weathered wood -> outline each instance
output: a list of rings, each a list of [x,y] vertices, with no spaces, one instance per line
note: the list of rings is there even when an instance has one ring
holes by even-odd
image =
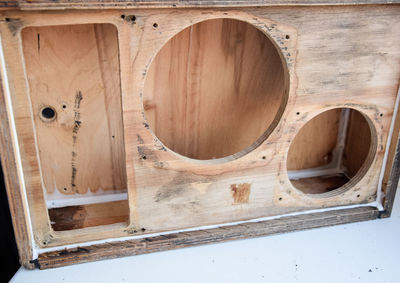
[[[21,177],[18,172],[17,163],[16,150],[12,133],[10,122],[13,118],[7,110],[8,109],[5,95],[4,82],[4,73],[1,71],[0,82],[0,150],[1,164],[6,188],[10,211],[12,216],[12,221],[21,265],[29,269],[33,269],[34,265],[30,262],[33,256],[31,234],[29,230],[28,218],[30,217],[26,208],[24,193],[21,184]]]
[[[6,11],[1,12],[0,30],[11,100],[6,111],[13,111],[17,135],[12,141],[18,141],[24,180],[28,203],[35,243],[39,247],[61,247],[65,245],[103,239],[164,232],[208,225],[215,225],[297,212],[305,212],[312,209],[374,202],[390,129],[400,74],[400,36],[400,5],[343,5],[323,7],[321,3],[312,7],[288,6],[268,7],[272,2],[262,3],[267,6],[236,9],[218,8],[217,2],[209,2],[215,9],[154,9],[32,12]],[[266,137],[251,145],[251,150],[244,155],[237,148],[221,153],[220,157],[237,152],[222,159],[208,160],[192,160],[179,155],[167,148],[158,132],[152,130],[146,118],[146,87],[158,88],[158,94],[190,86],[190,98],[210,93],[220,93],[224,106],[229,104],[229,94],[218,79],[199,88],[182,82],[213,73],[216,69],[227,74],[233,71],[241,83],[252,82],[251,90],[257,89],[256,84],[272,86],[269,80],[284,82],[287,103],[280,104],[281,116]],[[51,228],[45,190],[54,188],[51,178],[55,174],[73,175],[71,171],[52,171],[41,161],[48,146],[54,150],[50,156],[70,165],[71,160],[57,157],[58,151],[69,151],[71,146],[52,141],[49,146],[45,140],[64,136],[55,132],[42,128],[37,116],[48,98],[55,106],[56,113],[63,111],[62,101],[57,101],[56,85],[64,85],[67,100],[77,94],[75,90],[85,86],[91,90],[90,100],[97,101],[87,114],[99,115],[88,129],[101,141],[92,145],[89,134],[84,149],[92,161],[83,166],[82,192],[89,192],[87,205],[95,207],[91,202],[103,197],[101,177],[110,181],[110,192],[126,182],[127,188],[129,211],[129,220],[126,224],[127,215],[117,213],[118,223],[96,219],[109,212],[94,209],[92,225],[82,225],[79,212],[77,226],[66,218],[60,230]],[[288,178],[287,161],[289,146],[304,125],[325,111],[342,108],[356,110],[362,114],[350,120],[349,149],[346,155],[353,172],[361,166],[360,173],[344,185],[334,182],[339,188],[323,194],[309,194],[310,184],[304,192],[295,188]],[[43,266],[65,265],[69,259],[75,262],[140,253],[211,242],[315,227],[375,218],[378,212],[372,207],[338,212],[310,214],[258,224],[247,224],[204,231],[180,233],[116,244],[104,244],[85,255],[85,247],[75,252],[43,254],[37,262]],[[246,40],[241,28],[253,26],[251,39],[260,43],[267,42],[278,50],[283,69],[264,77],[253,74],[254,81],[240,76],[241,62],[225,62],[211,51],[219,48],[199,48],[205,39],[210,45]],[[181,58],[161,58],[179,37],[201,26],[213,26],[212,21],[228,22],[232,32],[221,33],[214,26],[211,36],[201,29],[189,39],[195,42],[196,58],[206,55],[219,65],[188,65],[202,71],[197,74],[186,73],[187,62]],[[336,137],[337,112],[334,119],[310,129],[308,135],[318,137],[323,132],[331,132],[317,157],[319,161],[330,152]],[[384,207],[389,208],[399,174],[397,159],[388,159],[387,196]],[[209,116],[215,115],[222,120],[227,112],[216,109],[204,115],[204,128],[221,129],[222,122],[216,128]],[[372,134],[367,162],[361,162],[369,143],[367,139],[358,147],[359,141],[369,131],[365,122],[357,123],[364,116]],[[119,127],[119,137],[125,141],[110,151],[110,131]],[[252,120],[234,119],[234,135],[224,135],[230,139],[240,136],[240,123],[252,125]],[[275,104],[260,99],[260,103],[271,112],[258,109],[254,113],[276,114]],[[248,47],[241,49],[244,53],[231,56],[225,51],[220,53],[226,60],[250,57]],[[261,57],[249,71],[269,72]],[[257,137],[268,128],[270,120],[254,121],[260,128]],[[199,105],[191,105],[194,114],[208,105],[200,99]],[[155,118],[158,124],[168,125],[168,132],[174,129],[174,123]],[[40,82],[51,90],[47,96],[34,84]],[[392,140],[389,157],[394,158],[398,151]],[[21,209],[28,210],[22,196],[16,193]],[[168,99],[159,95],[156,102],[159,109]],[[252,115],[241,107],[231,112]],[[107,199],[112,214],[119,209]],[[30,230],[26,220],[15,224]],[[157,85],[156,73],[164,79],[162,85]],[[35,2],[31,4],[46,8],[47,2]],[[69,7],[78,8],[81,2],[69,2]],[[232,49],[235,53],[242,44],[236,42]],[[254,94],[243,92],[250,97],[238,100],[242,104]],[[216,156],[214,148],[204,159]],[[67,2],[53,2],[58,9]],[[33,256],[20,248],[26,259]],[[121,112],[123,119],[110,119]],[[39,45],[41,51],[48,50],[47,55],[39,55]],[[179,142],[181,132],[171,139]],[[112,100],[120,93],[122,101]],[[62,198],[68,196],[56,187]],[[172,74],[163,73],[165,65]],[[75,38],[68,30],[81,35]],[[12,168],[15,161],[6,159]],[[77,84],[70,84],[71,78],[76,79]],[[78,199],[82,194],[69,194]],[[21,189],[10,184],[11,190]],[[188,45],[185,40],[176,45]],[[86,180],[97,185],[86,185]],[[185,129],[192,130],[190,122]],[[57,65],[53,72],[45,73]],[[126,181],[122,177],[126,168]],[[179,65],[174,72],[173,64]],[[226,144],[238,142],[227,140]]]
[[[63,9],[85,9],[128,8],[195,8],[199,7],[203,8],[216,7],[253,7],[276,6],[310,6],[333,5],[363,5],[386,4],[396,4],[400,3],[398,0],[344,0],[340,1],[334,0],[253,0],[210,0],[206,1],[200,0],[175,0],[171,1],[149,0],[144,1],[126,0],[121,1],[107,0],[90,0],[92,1],[78,0],[73,1],[67,0],[63,0],[55,2],[50,0],[16,0],[14,1],[5,1],[3,2],[5,6],[17,6],[21,9],[26,10]]]
[[[189,231],[180,233],[163,235],[152,237],[101,244],[62,250],[40,254],[36,264],[41,269],[53,268],[73,264],[120,257],[125,256],[129,256],[174,249],[234,240],[257,237],[276,234],[303,230],[361,221],[372,220],[377,218],[378,212],[376,208],[368,207],[356,208],[286,217],[260,222],[255,222],[197,231]]]

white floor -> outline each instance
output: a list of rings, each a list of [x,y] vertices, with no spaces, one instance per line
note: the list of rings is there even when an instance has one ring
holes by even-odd
[[[397,196],[392,218],[292,233],[184,249],[89,263],[42,271],[20,269],[10,282],[52,282],[152,282],[297,282],[325,282],[346,283],[359,282],[400,283],[400,197]]]

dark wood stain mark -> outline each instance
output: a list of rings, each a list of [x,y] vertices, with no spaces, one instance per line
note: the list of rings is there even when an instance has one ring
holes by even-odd
[[[40,53],[40,33],[38,33],[37,36],[37,41],[38,53]]]
[[[87,214],[86,209],[82,206],[72,206],[68,207],[58,208],[49,209],[49,214],[50,220],[52,224],[52,228],[56,231],[61,231],[82,228],[86,218]]]
[[[77,172],[76,161],[77,157],[76,146],[78,136],[78,132],[81,126],[82,122],[80,119],[80,108],[81,102],[83,98],[82,94],[80,90],[78,90],[75,96],[74,111],[74,124],[72,132],[72,141],[73,139],[72,150],[71,165],[72,169],[71,178],[71,186],[74,190],[75,192],[76,182],[75,184]]]
[[[23,23],[21,19],[17,18],[5,18],[5,20],[7,24],[8,28],[12,34],[14,37],[23,25]]]
[[[251,189],[251,185],[247,183],[242,183],[244,184],[233,184],[230,186],[233,199],[233,204],[239,204],[248,203]]]

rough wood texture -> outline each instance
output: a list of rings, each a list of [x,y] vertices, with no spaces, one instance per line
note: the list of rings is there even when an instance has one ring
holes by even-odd
[[[12,132],[9,119],[9,114],[7,111],[7,107],[4,86],[4,74],[1,72],[0,83],[0,150],[1,164],[3,172],[4,180],[6,186],[7,194],[12,220],[19,256],[20,264],[29,269],[33,269],[34,265],[30,262],[33,256],[31,235],[29,230],[28,221],[29,216],[26,207],[21,186],[21,178],[18,173],[16,162],[16,150],[12,136]]]
[[[129,210],[127,201],[119,201],[117,202],[111,202],[87,205],[73,206],[49,209],[49,215],[52,227],[55,231],[62,231],[104,225],[111,225],[109,224],[128,222]]]
[[[29,86],[29,93],[31,101],[42,174],[47,195],[51,196],[55,193],[60,199],[65,194],[89,194],[99,191],[126,191],[126,178],[120,88],[117,28],[109,24],[89,24],[83,25],[48,27],[32,27],[24,29],[22,33],[22,40]],[[42,110],[51,107],[55,113],[53,120],[42,116]]]
[[[212,159],[224,157],[241,152],[247,152],[263,141],[276,125],[287,101],[286,84],[283,62],[274,44],[259,30],[247,23],[230,19],[217,19],[196,24],[185,29],[175,36],[164,45],[152,63],[146,78],[144,93],[144,110],[150,127],[165,146],[178,153],[191,158],[200,159]]]
[[[210,0],[206,1],[202,0],[193,0],[165,1],[155,0],[139,1],[125,0],[121,1],[107,0],[77,0],[73,1],[69,0],[63,0],[55,2],[50,0],[17,0],[13,1],[2,1],[5,7],[11,6],[12,7],[17,6],[21,9],[41,10],[46,9],[65,9],[69,8],[74,9],[93,9],[116,8],[157,8],[198,7],[224,7],[275,6],[308,5],[306,6],[321,5],[348,5],[381,4],[386,4],[399,3],[399,0],[344,0],[340,1],[334,0],[254,0]]]
[[[193,231],[163,235],[134,240],[129,240],[121,242],[115,242],[45,253],[41,254],[36,262],[37,267],[44,269],[91,261],[143,254],[153,252],[193,246],[240,239],[256,237],[303,230],[312,228],[323,227],[347,223],[361,221],[376,219],[378,214],[377,208],[367,207],[357,208],[296,216],[286,217],[267,221],[248,223],[205,230]]]
[[[332,153],[337,143],[337,139],[339,132],[339,122],[341,115],[341,109],[334,109],[323,113],[315,117],[302,127],[295,137],[290,146],[287,161],[287,170],[299,170],[313,168],[323,166],[329,164],[332,160]]]
[[[384,210],[380,215],[381,219],[382,218],[390,217],[392,210],[395,197],[399,181],[400,175],[400,106],[397,111],[396,119],[394,124],[393,133],[389,149],[388,160],[387,158],[386,169],[382,183],[382,188],[384,195],[383,204]],[[400,88],[397,94],[400,95]]]
[[[0,28],[11,99],[11,107],[14,114],[18,143],[32,226],[36,243],[40,247],[53,247],[102,239],[178,230],[205,225],[228,223],[313,209],[371,202],[375,200],[381,170],[400,77],[400,38],[399,5],[365,6],[350,6],[310,7],[274,7],[231,9],[152,9],[85,11],[51,11],[46,13],[9,11],[2,13]],[[78,26],[95,23],[114,24],[118,32],[123,124],[126,157],[127,185],[129,200],[129,223],[54,232],[51,228],[43,190],[42,166],[38,159],[40,155],[36,130],[36,124],[28,87],[29,73],[26,68],[21,35],[23,27],[38,29],[59,26]],[[195,161],[179,156],[165,147],[154,135],[145,120],[143,102],[146,81],[154,58],[170,39],[193,24],[219,18],[237,19],[253,25],[278,47],[288,80],[288,101],[281,118],[275,129],[264,142],[242,157],[233,156],[223,160]],[[288,177],[286,163],[289,145],[303,126],[318,114],[334,108],[349,108],[357,110],[367,118],[373,128],[376,142],[371,161],[359,177],[334,195],[322,197],[312,197],[293,187]],[[284,231],[288,227],[315,227],[338,221],[337,215],[332,218],[317,220],[315,226],[302,224],[317,219],[319,214],[303,215],[302,221],[289,224],[282,219],[273,221],[277,226],[257,227],[267,234],[271,231]],[[77,261],[124,254],[124,248],[114,249],[103,245],[100,252],[76,257]],[[346,220],[353,221],[376,217],[376,209],[363,215],[352,209]],[[149,251],[181,246],[165,239],[147,249],[147,244],[138,243]],[[214,230],[206,236],[207,241],[224,239],[224,233]],[[233,228],[220,228],[241,237],[249,236],[242,224],[240,233]],[[85,67],[98,73],[97,67],[77,65],[73,72],[79,75]],[[32,39],[32,50],[37,50],[37,34]],[[202,239],[187,241],[186,245],[206,242]],[[138,247],[131,246],[126,249],[126,253],[136,252]],[[60,70],[57,78],[62,85],[64,72]],[[388,179],[395,182],[398,175],[392,174]],[[91,82],[81,79],[80,86]],[[11,191],[20,189],[11,184]],[[64,259],[71,259],[67,251]]]

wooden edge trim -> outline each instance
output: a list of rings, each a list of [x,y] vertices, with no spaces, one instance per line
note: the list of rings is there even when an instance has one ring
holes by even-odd
[[[67,249],[39,254],[39,256],[35,263],[38,268],[43,269],[58,267],[74,264],[87,262],[142,254],[200,245],[209,244],[231,240],[250,238],[302,230],[335,225],[376,219],[378,216],[378,210],[373,207],[357,207],[359,208],[345,209],[315,213],[305,214],[258,222],[252,222],[248,223],[203,230],[184,232],[130,240]]]
[[[382,185],[382,190],[384,194],[383,205],[384,211],[381,211],[379,217],[384,218],[390,217],[392,210],[399,180],[400,176],[400,106],[397,110],[395,123],[393,128],[393,132],[390,143],[387,162]],[[400,88],[398,88],[398,97],[400,94]]]
[[[40,10],[52,10],[75,9],[111,9],[134,8],[193,8],[200,7],[204,8],[215,7],[247,7],[270,6],[314,6],[337,5],[357,5],[380,4],[399,4],[400,0],[344,0],[340,1],[334,0],[169,0],[165,1],[159,0],[144,0],[140,1],[132,0],[124,0],[120,1],[110,0],[62,0],[58,1],[50,0],[4,0],[0,2],[0,9]]]
[[[25,213],[23,197],[21,193],[21,189],[19,181],[16,162],[14,154],[14,149],[9,121],[7,111],[6,101],[4,95],[3,82],[3,78],[1,76],[0,78],[0,150],[1,162],[10,210],[12,217],[12,222],[19,255],[20,264],[29,269],[33,269],[34,265],[31,263],[32,255],[32,247],[27,224],[26,226],[27,221]]]

